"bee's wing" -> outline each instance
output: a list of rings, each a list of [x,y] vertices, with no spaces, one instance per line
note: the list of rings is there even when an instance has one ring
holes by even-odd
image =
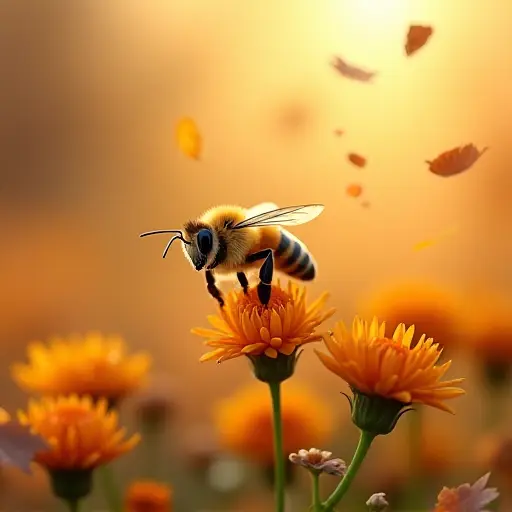
[[[320,204],[313,204],[309,205],[299,205],[275,209],[270,211],[249,217],[235,225],[232,229],[239,229],[251,227],[276,226],[290,226],[304,224],[316,218],[323,211],[324,206]]]

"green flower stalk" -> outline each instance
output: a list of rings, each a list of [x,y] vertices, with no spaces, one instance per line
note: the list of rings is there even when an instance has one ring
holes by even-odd
[[[386,336],[384,323],[379,323],[375,317],[371,323],[355,318],[350,332],[341,321],[336,325],[333,332],[323,338],[330,355],[315,350],[324,366],[343,379],[351,388],[353,396],[348,398],[350,404],[352,421],[360,429],[360,439],[353,459],[345,475],[334,492],[323,504],[325,512],[331,512],[348,490],[363,462],[376,436],[389,434],[395,427],[401,416],[411,409],[412,402],[429,405],[448,412],[453,412],[444,402],[466,393],[457,386],[464,379],[441,380],[450,365],[450,361],[437,365],[442,352],[437,343],[423,335],[413,344],[414,326],[407,328],[401,323],[390,339]]]
[[[272,401],[273,421],[274,462],[275,466],[274,474],[275,484],[275,508],[276,512],[285,512],[285,487],[286,483],[285,460],[283,450],[283,437],[281,411],[281,403],[280,382],[270,382],[269,385]]]

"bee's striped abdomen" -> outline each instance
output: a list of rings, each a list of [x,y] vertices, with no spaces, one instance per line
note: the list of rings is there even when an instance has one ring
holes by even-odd
[[[314,279],[316,274],[316,263],[306,247],[288,232],[281,229],[280,236],[280,240],[278,245],[274,252],[276,263],[276,268],[294,278],[304,281],[309,281]]]

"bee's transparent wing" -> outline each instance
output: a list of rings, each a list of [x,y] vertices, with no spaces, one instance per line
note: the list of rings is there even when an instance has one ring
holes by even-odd
[[[318,204],[311,204],[309,205],[300,205],[280,208],[262,213],[258,215],[252,216],[236,224],[232,229],[239,229],[251,227],[276,226],[290,226],[304,224],[319,216],[324,209],[324,205]]]

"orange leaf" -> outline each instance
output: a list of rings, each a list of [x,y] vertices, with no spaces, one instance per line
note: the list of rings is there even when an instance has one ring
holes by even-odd
[[[489,149],[486,147],[480,151],[472,144],[458,147],[444,152],[431,161],[427,160],[426,162],[429,166],[429,169],[433,174],[444,177],[448,177],[459,174],[467,170],[474,165],[479,158]]]
[[[347,195],[351,197],[356,198],[360,196],[362,194],[363,190],[362,186],[358,184],[351,184],[347,186],[346,191]]]
[[[195,160],[199,160],[202,148],[202,138],[194,121],[189,118],[183,118],[177,123],[176,134],[177,144],[182,153],[186,156]]]
[[[411,25],[407,34],[405,46],[406,55],[410,56],[416,52],[425,45],[432,35],[433,33],[433,28],[429,26]]]
[[[366,158],[358,154],[354,153],[349,153],[348,156],[348,160],[354,165],[361,168],[365,167],[367,162]]]

